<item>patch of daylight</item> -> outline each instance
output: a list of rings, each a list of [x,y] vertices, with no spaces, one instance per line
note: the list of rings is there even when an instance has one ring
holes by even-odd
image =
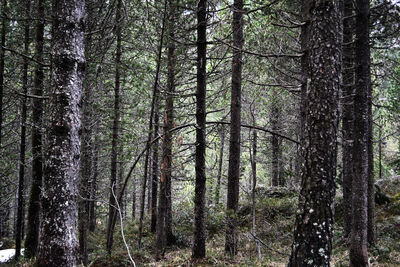
[[[0,263],[5,263],[9,261],[14,257],[15,253],[15,249],[7,249],[3,250],[0,250]],[[21,253],[23,256],[24,249],[21,249]]]

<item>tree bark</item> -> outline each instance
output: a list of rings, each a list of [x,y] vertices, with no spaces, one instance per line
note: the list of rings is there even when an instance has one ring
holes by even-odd
[[[76,233],[77,223],[76,219],[79,171],[80,159],[80,137],[79,133],[81,129],[80,105],[85,64],[84,41],[85,1],[79,0],[62,0],[53,2],[53,63],[52,90],[49,100],[49,125],[46,130],[47,137],[44,172],[43,218],[39,251],[36,262],[36,266],[77,266],[78,244]]]
[[[163,43],[165,31],[165,23],[166,19],[167,5],[168,1],[165,0],[164,5],[164,13],[162,23],[161,34],[159,42],[157,60],[156,77],[154,87],[155,92],[155,96],[154,117],[154,137],[157,137],[159,134],[159,103],[160,99],[159,92],[159,76],[161,64],[162,52]],[[158,139],[153,145],[153,166],[152,164],[153,170],[152,183],[151,188],[152,186],[151,218],[151,232],[155,233],[157,224],[157,204],[158,184],[159,162],[159,144]]]
[[[218,170],[216,186],[215,193],[215,203],[217,207],[219,205],[220,193],[220,187],[222,174],[223,162],[224,151],[225,137],[225,130],[223,125],[221,126],[220,127],[220,136],[221,140],[220,147],[219,155]]]
[[[0,54],[0,156],[4,155],[3,154],[2,142],[3,124],[3,105],[4,85],[5,51],[4,46],[5,48],[6,40],[7,22],[6,18],[7,14],[6,12],[7,6],[7,0],[2,0],[2,17],[3,15],[2,22],[1,43]],[[1,217],[0,220],[0,238],[8,235],[7,217],[8,209],[5,204],[4,207],[0,207],[0,213]],[[3,202],[3,192],[0,192],[0,198],[2,204]],[[2,180],[1,185],[3,188]]]
[[[167,86],[164,120],[163,149],[161,170],[160,187],[158,206],[156,237],[156,258],[159,259],[163,256],[165,246],[171,237],[172,231],[171,218],[170,213],[171,197],[172,155],[172,134],[171,129],[173,129],[174,111],[175,74],[175,44],[174,40],[175,36],[175,19],[176,5],[175,0],[168,0],[168,22],[167,34],[168,38],[167,43],[167,62]]]
[[[111,254],[113,243],[113,234],[116,221],[116,217],[114,215],[116,207],[117,181],[117,161],[119,132],[120,110],[120,82],[121,60],[121,18],[122,0],[118,0],[117,5],[115,20],[116,26],[115,30],[115,34],[117,39],[116,49],[115,68],[115,77],[114,100],[114,114],[113,127],[112,140],[111,163],[110,190],[108,222],[107,233],[107,240],[106,247],[109,254]]]
[[[93,152],[92,147],[92,107],[93,103],[92,98],[92,85],[90,81],[91,71],[89,59],[92,52],[91,50],[92,42],[91,35],[88,35],[85,41],[85,58],[86,56],[85,79],[83,85],[83,107],[82,116],[81,159],[81,165],[79,187],[78,212],[78,224],[79,240],[80,260],[85,267],[88,263],[87,246],[87,232],[89,224],[89,210],[91,193],[90,192],[90,185],[92,177],[92,156]],[[86,32],[91,32],[92,28],[93,18],[91,13],[88,13],[86,27]],[[86,10],[90,10],[89,0],[86,3]]]
[[[160,40],[158,48],[157,61],[155,80],[153,91],[152,101],[151,108],[149,123],[149,132],[147,141],[146,146],[149,147],[153,136],[152,129],[153,131],[153,117],[154,115],[156,102],[158,101],[158,87],[160,71],[161,66],[162,46],[164,36],[165,16],[167,4],[167,0],[166,0],[164,6],[164,15],[162,24]],[[142,247],[141,246],[141,241],[143,224],[144,210],[145,192],[147,180],[147,175],[148,165],[149,159],[150,149],[147,149],[145,157],[144,175],[142,188],[141,201],[138,237],[138,248]],[[154,179],[154,176],[151,178]],[[153,200],[156,201],[156,198]],[[156,191],[157,194],[157,188]]]
[[[302,169],[302,187],[299,199],[299,212],[296,217],[294,236],[294,241],[288,266],[329,266],[332,248],[333,226],[333,208],[335,192],[336,161],[337,153],[338,103],[338,95],[340,83],[341,61],[342,14],[339,1],[329,0],[314,0],[309,7],[310,20],[305,23],[309,23],[309,62],[310,70],[308,74],[309,82],[306,93],[307,102],[305,106],[305,130],[303,156],[304,162]]]
[[[157,199],[158,187],[159,159],[159,143],[157,140],[153,145],[153,165],[152,163],[153,170],[152,183],[151,188],[152,186],[151,194],[152,192],[151,213],[151,232],[154,233],[156,232],[157,218]],[[155,107],[154,128],[154,136],[158,136],[159,132],[159,96],[157,96],[156,99]]]
[[[350,262],[351,266],[368,266],[367,243],[368,209],[368,183],[369,167],[368,140],[369,136],[368,113],[368,96],[371,84],[370,77],[370,58],[369,35],[369,28],[370,0],[356,0],[356,16],[355,29],[356,33],[355,44],[355,63],[356,69],[355,71],[356,87],[354,99],[354,148],[353,152],[354,172],[354,178],[352,184],[352,221],[350,239]]]
[[[233,33],[233,42],[232,77],[231,102],[231,115],[230,136],[229,157],[228,180],[227,205],[227,213],[226,211],[227,220],[225,244],[225,251],[232,255],[236,255],[238,239],[236,214],[238,209],[239,191],[240,165],[240,144],[241,122],[241,94],[242,72],[242,49],[244,41],[243,36],[243,0],[234,0],[233,7],[233,21],[232,25]]]
[[[279,167],[281,162],[280,153],[281,148],[280,147],[280,141],[278,136],[274,135],[271,138],[272,153],[271,156],[271,172],[272,186],[276,187],[277,186],[281,186],[280,177],[280,167]],[[272,102],[271,114],[270,112],[271,120],[271,125],[272,131],[277,132],[278,132],[280,127],[279,128],[280,113],[277,101],[277,95],[274,89],[273,93]]]
[[[15,235],[16,239],[15,248],[16,246],[15,255],[15,259],[18,260],[21,255],[21,241],[23,238],[24,219],[25,203],[24,199],[25,177],[25,165],[26,143],[26,130],[27,108],[27,98],[26,96],[28,92],[28,68],[29,66],[27,58],[24,58],[23,65],[23,76],[22,80],[23,94],[26,95],[22,98],[21,105],[22,109],[21,116],[21,127],[20,140],[19,171],[18,194],[18,199],[17,218]],[[30,36],[30,25],[28,21],[30,17],[31,2],[30,0],[26,0],[25,4],[25,15],[27,20],[24,27],[24,52],[27,56],[29,54]]]
[[[194,215],[195,219],[194,226],[194,242],[192,252],[192,258],[204,258],[206,253],[205,242],[206,242],[205,219],[205,203],[206,181],[205,163],[206,145],[206,138],[205,134],[206,128],[206,57],[206,45],[207,39],[206,35],[207,25],[207,21],[206,17],[207,13],[207,0],[201,0],[198,2],[197,13],[197,81],[196,104],[196,147],[195,170],[196,175],[195,184]]]
[[[354,22],[354,18],[352,18],[354,7],[352,1],[345,1],[344,8],[344,17],[348,17],[344,21],[343,27],[344,31],[343,36],[343,64],[342,75],[343,79],[342,92],[343,104],[342,124],[343,140],[342,151],[343,181],[342,186],[343,190],[344,210],[343,214],[344,230],[344,236],[348,238],[351,228],[352,212],[352,203],[351,205],[352,194],[353,166],[353,153],[354,127],[353,129],[354,121],[354,81],[355,76],[354,69],[354,49],[353,44]]]
[[[40,223],[41,205],[40,200],[43,176],[42,134],[43,123],[42,119],[43,113],[43,100],[34,98],[32,101],[32,125],[31,133],[32,155],[32,181],[29,198],[27,222],[27,231],[26,235],[24,257],[30,259],[36,256],[39,243],[39,233]],[[36,28],[35,39],[35,59],[39,62],[43,62],[44,40],[45,14],[45,0],[37,0],[37,12],[36,14],[37,18],[35,28]],[[43,96],[44,78],[44,73],[43,66],[36,62],[34,73],[34,85],[33,94],[39,96]]]

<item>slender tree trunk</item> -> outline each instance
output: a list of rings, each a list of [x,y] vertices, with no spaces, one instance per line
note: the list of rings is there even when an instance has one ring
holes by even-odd
[[[255,198],[257,178],[257,157],[256,159],[257,153],[257,133],[254,129],[253,133],[252,146],[252,156],[251,160],[252,174],[253,181],[252,182],[252,231],[254,235],[255,233],[256,226],[255,209]]]
[[[167,54],[168,60],[167,67],[168,71],[167,76],[167,87],[164,120],[163,149],[161,170],[160,187],[158,206],[156,237],[156,258],[159,259],[163,257],[165,246],[167,242],[168,236],[172,232],[170,218],[169,220],[170,215],[168,209],[171,203],[171,193],[172,157],[172,134],[170,130],[173,128],[173,120],[174,98],[173,100],[175,89],[175,44],[174,40],[175,36],[175,13],[176,11],[175,0],[168,0],[168,23],[167,34],[168,38],[167,43]]]
[[[16,241],[15,259],[18,260],[21,254],[21,241],[23,238],[24,218],[25,200],[24,202],[25,174],[25,165],[26,143],[26,130],[27,108],[27,97],[23,96],[21,103],[22,108],[21,117],[21,124],[20,147],[20,151],[19,172],[18,195],[18,201],[17,216],[16,229],[15,233]],[[28,90],[28,59],[24,57],[23,68],[23,76],[22,80],[23,94],[27,96]],[[29,54],[30,36],[30,25],[28,19],[25,23],[24,36],[24,52],[27,56]],[[30,18],[31,0],[26,0],[25,4],[25,13],[26,19]]]
[[[194,242],[192,252],[192,258],[204,258],[206,253],[205,242],[206,242],[205,221],[205,203],[206,181],[205,163],[206,145],[206,137],[205,135],[206,127],[206,48],[207,36],[206,38],[207,21],[206,17],[207,13],[207,0],[201,0],[198,2],[197,13],[197,81],[196,104],[196,153],[195,166],[196,178],[195,182],[194,217],[195,217]]]
[[[43,110],[43,100],[39,99],[33,99],[32,104],[32,127],[31,131],[32,153],[32,182],[30,192],[28,208],[27,225],[24,256],[29,259],[36,256],[39,243],[39,234],[41,207],[40,198],[42,185],[43,173],[42,137],[42,132],[43,124],[42,120]],[[37,0],[37,13],[35,40],[35,57],[38,62],[43,62],[44,40],[45,14],[45,0]],[[34,73],[34,85],[33,94],[39,96],[43,96],[44,78],[43,65],[36,63]]]
[[[6,38],[7,22],[6,18],[7,14],[6,12],[7,6],[7,0],[2,0],[2,17],[3,15],[2,22],[1,38],[0,59],[0,156],[4,155],[3,154],[2,141],[3,117],[3,105],[4,85],[5,51]],[[8,235],[7,217],[8,210],[7,205],[3,205],[3,207],[0,207],[0,216],[1,214],[0,223],[0,238]],[[3,204],[3,192],[0,192],[0,200]],[[3,189],[2,180],[0,183]]]
[[[96,122],[95,129],[95,136],[93,152],[92,170],[93,168],[92,176],[90,184],[90,197],[91,201],[89,203],[89,230],[90,232],[94,232],[96,227],[96,201],[97,193],[96,195],[97,187],[98,173],[99,151],[100,142],[99,135],[99,127],[98,122]]]
[[[154,233],[156,232],[157,218],[157,200],[158,184],[159,162],[158,164],[159,156],[159,143],[157,140],[153,145],[153,154],[152,159],[153,157],[153,161],[152,168],[153,166],[152,188],[151,193],[152,191],[151,214],[151,232]],[[159,132],[159,96],[157,96],[156,99],[155,107],[154,128],[154,137],[158,136]]]
[[[368,125],[368,139],[367,143],[368,153],[368,216],[367,235],[367,239],[370,246],[375,246],[377,241],[376,227],[375,204],[375,190],[374,167],[373,139],[373,125],[372,102],[372,88],[371,77],[369,77],[370,84],[368,90],[368,111],[367,115]],[[369,56],[369,63],[370,61],[371,56]]]
[[[225,135],[225,130],[223,126],[221,126],[220,131],[220,135],[221,141],[220,146],[219,157],[218,168],[217,181],[215,191],[215,202],[216,206],[218,206],[220,197],[220,187],[222,174],[223,160],[224,153]]]
[[[136,217],[136,198],[137,200],[136,187],[137,187],[136,184],[137,183],[136,179],[133,179],[132,197],[132,219],[133,221]]]
[[[230,135],[229,158],[228,181],[227,204],[227,220],[225,246],[225,251],[232,255],[236,255],[238,239],[236,213],[238,208],[239,192],[240,164],[240,144],[241,122],[241,94],[242,72],[242,49],[244,41],[243,36],[243,0],[234,0],[233,7],[233,21],[232,25],[233,33],[233,43],[232,78],[231,101],[231,116]]]
[[[368,140],[369,136],[368,113],[368,96],[371,84],[370,79],[370,58],[369,35],[369,24],[370,4],[369,0],[356,0],[356,25],[355,23],[356,34],[355,42],[356,86],[354,101],[354,107],[355,111],[354,120],[354,152],[353,156],[354,168],[354,177],[352,185],[352,220],[350,240],[350,262],[351,266],[368,266],[367,245],[368,207],[368,181],[369,169]]]
[[[351,204],[352,194],[353,166],[353,151],[354,127],[353,129],[354,121],[354,79],[355,75],[354,70],[354,49],[353,44],[354,18],[352,18],[354,7],[352,1],[345,1],[344,8],[344,18],[345,16],[343,27],[344,32],[343,35],[343,67],[342,72],[343,80],[342,93],[343,103],[342,101],[343,109],[342,122],[343,142],[342,149],[343,181],[342,188],[343,186],[344,209],[343,217],[344,225],[344,236],[348,238],[351,229],[352,211],[352,205]]]
[[[157,61],[155,80],[154,84],[150,116],[149,125],[149,130],[148,139],[146,145],[149,146],[153,136],[152,132],[153,128],[153,117],[154,115],[156,102],[158,101],[158,87],[161,64],[162,49],[164,36],[165,26],[165,14],[167,10],[167,0],[165,0],[164,5],[164,13],[159,44],[158,48]],[[144,208],[145,193],[147,178],[148,163],[149,159],[150,149],[148,149],[145,156],[144,177],[142,188],[141,200],[141,205],[139,222],[138,245],[139,249],[141,246],[141,241],[143,224]],[[155,189],[155,196],[157,193],[157,189]],[[158,201],[155,197],[153,201]],[[154,217],[152,217],[153,222]],[[153,175],[152,179],[154,179]],[[153,203],[152,206],[153,209]]]
[[[281,185],[280,182],[280,174],[279,170],[280,160],[279,154],[280,156],[280,141],[278,136],[274,135],[272,135],[271,140],[272,151],[271,158],[271,172],[272,186],[276,187]],[[271,125],[272,131],[277,132],[279,131],[279,108],[278,106],[276,93],[274,90],[273,95],[271,112],[270,117],[271,115]]]
[[[300,213],[297,214],[291,255],[288,266],[329,266],[332,248],[333,226],[333,207],[335,192],[336,160],[337,154],[338,102],[338,95],[340,83],[341,61],[342,14],[340,2],[333,0],[324,1],[312,0],[309,11],[310,20],[306,21],[309,25],[309,62],[310,70],[308,74],[310,79],[305,98],[309,100],[305,107],[305,129],[307,133],[304,137],[303,157],[305,161],[302,168],[302,187],[299,202]]]
[[[7,18],[7,12],[6,14],[7,6],[7,0],[3,0],[2,3],[2,17],[3,15],[2,22],[1,44],[0,53],[0,152],[2,153],[2,136],[3,114],[3,108],[4,80],[4,76],[5,70],[4,72],[5,64],[5,49],[4,49],[6,41],[7,21],[6,16]]]
[[[81,128],[80,105],[85,64],[84,41],[85,1],[79,0],[62,0],[53,2],[53,69],[52,90],[49,101],[49,125],[47,129],[47,138],[44,173],[43,218],[39,251],[35,266],[77,266],[78,244],[76,233],[77,223],[76,219],[77,207],[76,203],[78,192],[78,186],[80,158],[80,133]]]
[[[110,191],[109,204],[108,224],[107,231],[107,242],[106,247],[109,254],[111,254],[113,243],[113,236],[114,228],[116,221],[116,217],[114,216],[116,204],[117,188],[117,161],[119,132],[120,110],[120,82],[121,60],[121,18],[122,0],[118,0],[115,21],[116,25],[115,32],[117,40],[116,54],[115,63],[115,77],[114,100],[114,115],[113,126],[112,141],[111,164]]]
[[[300,144],[303,144],[306,137],[305,124],[306,117],[307,93],[307,89],[309,85],[310,61],[309,63],[310,51],[309,41],[310,35],[310,7],[313,0],[301,0],[301,13],[303,24],[301,27],[301,33],[300,38],[301,50],[303,54],[301,58],[301,94],[299,116],[299,128],[298,137]],[[302,163],[306,160],[303,158],[304,150],[303,152],[304,147],[302,145],[298,145],[297,151],[296,172],[296,181],[298,185],[301,185],[301,173]]]
[[[85,41],[85,56],[87,60],[85,70],[85,78],[83,86],[84,91],[83,94],[82,130],[81,145],[81,166],[79,186],[78,213],[79,251],[80,249],[80,260],[85,267],[88,263],[87,246],[87,233],[89,222],[89,209],[91,193],[90,192],[90,184],[92,176],[92,153],[93,155],[92,146],[92,107],[93,103],[92,98],[92,85],[90,81],[90,67],[89,60],[91,53],[91,35],[88,35]],[[88,14],[86,32],[90,32],[92,28],[88,25],[91,25],[93,19],[91,14]],[[88,2],[86,2],[86,9],[89,10]]]

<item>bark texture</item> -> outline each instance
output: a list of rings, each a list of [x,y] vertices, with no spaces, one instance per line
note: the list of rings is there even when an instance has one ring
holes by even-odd
[[[243,0],[235,0],[233,4],[233,22],[232,26],[233,30],[233,42],[232,77],[231,102],[231,113],[230,136],[229,156],[228,179],[227,206],[227,213],[225,247],[226,252],[232,255],[236,255],[238,239],[236,214],[238,209],[239,191],[240,165],[240,144],[241,122],[241,94],[242,72],[242,49],[244,41],[243,36]]]
[[[39,251],[36,262],[37,266],[77,266],[78,244],[76,233],[78,224],[76,220],[78,185],[80,162],[80,133],[81,128],[80,105],[82,90],[82,84],[85,66],[84,43],[85,1],[79,0],[62,0],[53,2],[53,63],[52,90],[50,94],[48,119],[50,124],[46,128],[46,134],[47,138],[45,154],[43,197],[42,203],[43,207],[43,220],[41,228],[41,237]]]
[[[356,20],[355,29],[356,33],[355,44],[355,64],[356,68],[355,72],[356,86],[354,100],[354,148],[353,152],[354,172],[354,178],[352,184],[352,221],[350,239],[350,262],[351,266],[368,266],[367,245],[368,206],[368,181],[369,169],[368,140],[369,136],[368,107],[368,96],[371,84],[370,77],[370,59],[369,36],[369,24],[370,4],[369,0],[356,0]]]
[[[171,210],[168,211],[168,206],[171,207],[171,198],[172,156],[172,132],[170,131],[173,127],[174,113],[174,103],[175,81],[175,44],[174,40],[175,34],[175,15],[176,5],[174,0],[168,0],[168,24],[167,33],[168,37],[167,44],[167,54],[168,59],[167,68],[167,89],[165,99],[166,99],[164,117],[164,129],[162,149],[162,158],[160,184],[160,190],[159,194],[158,207],[156,237],[156,258],[159,259],[163,257],[165,246],[168,240],[168,236],[172,234],[171,223]]]
[[[117,189],[117,165],[118,143],[119,135],[120,113],[120,82],[121,60],[121,16],[122,0],[118,0],[117,4],[115,20],[116,26],[115,30],[115,34],[117,39],[116,49],[115,66],[115,75],[114,98],[114,114],[112,136],[111,166],[110,186],[109,205],[108,221],[107,232],[107,240],[106,247],[109,254],[110,254],[112,249],[113,243],[113,237],[114,229],[116,221],[116,215]]]
[[[32,127],[31,131],[32,153],[32,181],[29,198],[27,222],[27,231],[26,235],[24,256],[27,258],[32,258],[36,256],[39,240],[40,217],[41,209],[40,199],[43,176],[42,134],[43,123],[42,121],[43,113],[43,104],[41,99],[33,99],[32,104]],[[44,42],[45,10],[45,0],[38,0],[36,4],[37,13],[35,40],[35,57],[38,62],[43,62]],[[44,70],[41,64],[36,63],[34,73],[34,82],[33,95],[42,96],[43,94]]]
[[[194,202],[195,206],[194,215],[195,219],[194,226],[194,241],[192,253],[192,258],[204,258],[206,253],[205,244],[206,240],[205,221],[205,203],[206,181],[206,171],[205,173],[206,163],[205,155],[206,153],[206,138],[205,134],[206,128],[206,44],[207,40],[206,37],[207,21],[206,17],[207,5],[207,0],[201,0],[198,2],[197,13],[197,81],[196,104],[196,146],[195,169],[196,176],[195,185],[195,197]]]
[[[352,17],[354,8],[352,1],[346,1],[344,5],[344,16],[343,31],[343,64],[342,71],[343,75],[342,90],[342,130],[343,136],[342,153],[343,181],[342,186],[343,190],[344,208],[343,218],[344,224],[344,236],[348,237],[351,229],[352,211],[352,207],[351,203],[352,195],[353,166],[353,162],[354,124],[354,84],[355,80],[354,65],[354,47],[353,43],[354,23],[354,18]]]
[[[333,204],[335,193],[336,159],[337,154],[338,102],[338,95],[340,83],[341,63],[341,13],[340,4],[336,1],[316,0],[310,2],[309,11],[309,38],[309,62],[310,72],[308,73],[309,81],[306,91],[306,97],[308,101],[305,108],[305,130],[303,155],[304,161],[302,169],[302,187],[299,199],[299,210],[297,215],[291,256],[289,262],[289,266],[329,266],[332,246],[333,222]]]
[[[15,246],[16,247],[15,254],[15,259],[18,260],[21,254],[21,241],[23,238],[23,232],[25,220],[25,201],[24,197],[25,185],[25,165],[26,143],[26,131],[27,109],[27,97],[23,97],[21,103],[21,122],[20,145],[19,175],[18,190],[18,197],[17,218],[15,234],[16,239]],[[24,58],[23,66],[22,89],[24,95],[27,95],[28,91],[28,68],[29,66],[27,58]],[[24,28],[24,52],[27,56],[29,54],[30,36],[30,24],[26,20]],[[25,15],[28,19],[30,16],[31,2],[30,0],[26,0],[25,5]]]

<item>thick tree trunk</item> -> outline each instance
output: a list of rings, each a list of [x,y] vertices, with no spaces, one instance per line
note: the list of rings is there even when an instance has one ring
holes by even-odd
[[[116,48],[115,69],[115,76],[114,99],[114,114],[113,127],[112,140],[111,163],[110,190],[109,203],[108,223],[107,232],[107,240],[106,247],[109,254],[110,254],[112,249],[113,243],[113,239],[114,227],[116,222],[116,218],[114,215],[116,207],[117,195],[117,161],[119,132],[120,110],[120,82],[121,60],[121,24],[122,0],[118,0],[115,21],[116,25],[115,32],[117,40]]]
[[[36,266],[77,266],[78,244],[76,235],[77,229],[77,223],[76,219],[79,171],[80,159],[80,138],[79,133],[81,129],[80,105],[82,90],[82,84],[85,66],[84,39],[85,1],[79,0],[62,0],[53,2],[53,63],[52,90],[49,101],[49,125],[47,129],[47,137],[44,173],[43,218],[39,251],[36,262]]]
[[[355,45],[356,87],[354,99],[354,152],[353,156],[354,168],[354,177],[352,185],[352,221],[350,239],[350,264],[353,266],[368,266],[367,245],[368,205],[368,181],[369,169],[368,140],[369,136],[368,107],[368,97],[371,84],[370,77],[370,58],[369,35],[369,28],[370,0],[356,0],[356,22],[355,26],[356,32]]]
[[[194,242],[192,252],[192,258],[204,258],[206,253],[205,244],[206,240],[205,221],[205,203],[206,181],[205,163],[206,145],[206,138],[205,134],[206,128],[206,48],[207,36],[206,38],[207,21],[206,17],[207,13],[207,0],[201,0],[198,2],[197,13],[197,81],[196,104],[196,148],[195,169],[196,177],[195,184],[194,215],[195,219],[194,226]]]
[[[27,231],[26,235],[24,257],[28,258],[32,258],[36,256],[39,240],[40,215],[41,211],[40,197],[41,193],[43,174],[42,136],[42,132],[43,124],[42,120],[43,110],[43,100],[39,99],[33,99],[32,104],[32,127],[31,131],[32,153],[32,181],[29,198],[27,222]],[[45,0],[37,0],[37,13],[35,40],[35,59],[39,62],[43,62],[44,40],[45,14]],[[36,63],[34,73],[34,85],[33,94],[39,96],[43,96],[44,78],[43,65]]]
[[[219,205],[220,195],[220,189],[222,173],[223,163],[224,150],[225,138],[225,131],[224,126],[220,126],[220,141],[221,139],[219,154],[218,170],[216,186],[215,187],[215,205],[217,206]]]
[[[173,128],[174,113],[173,115],[174,107],[175,77],[175,44],[174,40],[175,36],[175,19],[176,5],[174,0],[168,0],[168,24],[167,33],[168,37],[167,44],[167,55],[168,59],[167,67],[168,71],[167,76],[167,90],[165,98],[166,99],[164,117],[164,131],[162,148],[163,146],[160,184],[160,188],[158,204],[158,208],[156,236],[156,258],[159,259],[163,256],[164,250],[168,239],[171,239],[172,229],[170,214],[168,214],[172,211],[167,209],[171,206],[171,197],[172,155],[172,134],[170,130]]]
[[[353,143],[354,138],[353,134],[354,130],[353,126],[354,124],[354,81],[355,76],[354,69],[354,49],[353,42],[354,22],[354,18],[352,18],[354,7],[352,1],[345,1],[344,8],[344,18],[345,16],[343,27],[343,62],[342,77],[343,75],[342,96],[343,101],[342,104],[343,108],[342,121],[343,143],[342,148],[343,182],[342,185],[343,189],[344,209],[343,215],[344,227],[344,236],[348,238],[351,228],[352,212],[351,198],[352,200],[352,181],[354,176],[353,173]]]
[[[19,175],[18,190],[18,199],[17,218],[15,234],[16,240],[15,247],[16,245],[15,255],[15,259],[18,260],[21,254],[21,240],[23,239],[24,217],[25,203],[24,199],[25,177],[25,165],[26,143],[26,130],[27,108],[27,97],[25,96],[22,98],[21,105],[22,109],[21,116],[21,122],[20,145]],[[23,76],[22,80],[23,94],[27,95],[28,91],[28,68],[29,66],[27,58],[24,58],[23,67]],[[24,52],[27,56],[29,54],[30,36],[30,25],[28,20],[25,22],[24,37]],[[27,20],[30,16],[31,2],[30,0],[26,0],[25,4],[25,15]]]
[[[299,211],[296,218],[296,224],[289,266],[329,266],[332,246],[333,228],[333,207],[335,192],[336,160],[337,154],[338,102],[338,95],[340,83],[341,61],[341,21],[342,15],[339,2],[333,0],[325,1],[313,0],[310,6],[309,12],[310,16],[309,24],[309,56],[310,70],[308,74],[310,79],[306,94],[307,103],[305,110],[305,129],[307,134],[304,138],[304,152],[303,156],[305,161],[302,168],[302,187],[299,202]]]
[[[236,255],[238,239],[236,213],[238,208],[239,194],[240,162],[240,144],[241,122],[241,94],[242,72],[242,49],[244,41],[243,36],[243,0],[234,0],[233,7],[233,21],[232,25],[233,33],[233,42],[232,77],[231,102],[231,116],[230,135],[229,158],[228,178],[227,209],[226,215],[227,220],[225,246],[225,251],[232,255]]]

